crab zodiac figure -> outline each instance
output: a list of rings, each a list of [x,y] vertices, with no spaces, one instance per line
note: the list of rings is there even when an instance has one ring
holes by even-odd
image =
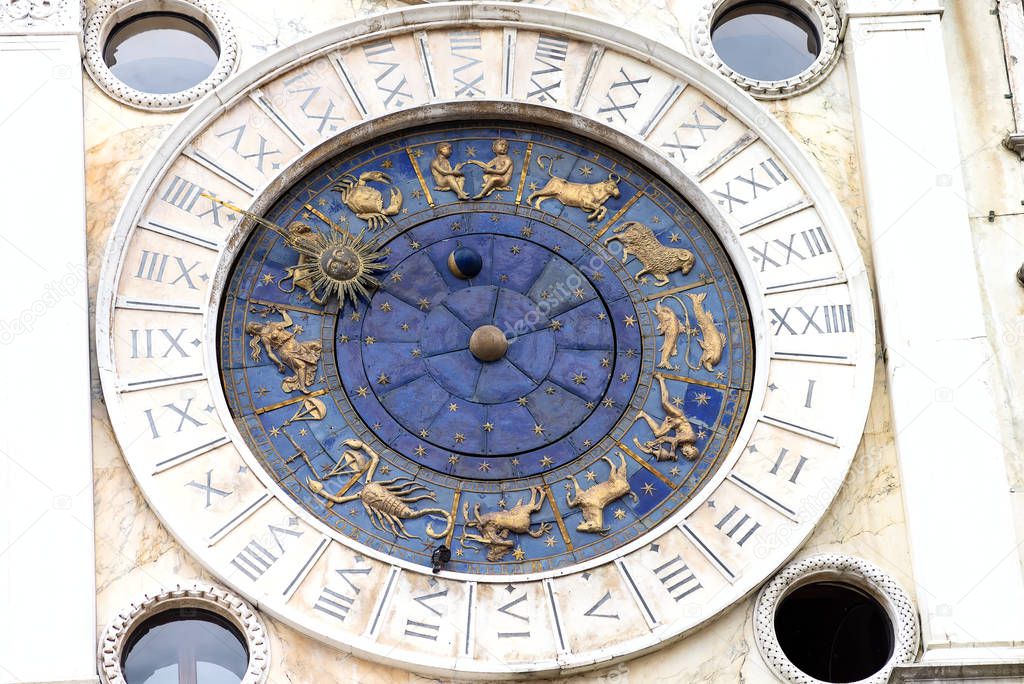
[[[551,523],[545,521],[535,530],[530,530],[532,513],[539,512],[543,505],[544,495],[541,487],[534,487],[530,489],[531,495],[528,504],[520,497],[512,509],[492,511],[481,515],[479,502],[475,504],[472,517],[470,517],[468,502],[463,503],[463,516],[466,521],[460,541],[468,548],[474,548],[465,542],[477,542],[488,547],[487,559],[492,562],[500,561],[516,543],[508,538],[510,533],[527,534],[536,539],[550,531]],[[476,528],[480,534],[472,534],[467,531],[471,528]]]
[[[466,163],[475,165],[483,169],[483,182],[480,192],[472,198],[479,199],[489,196],[496,191],[511,191],[510,182],[513,174],[514,164],[508,153],[510,144],[505,139],[499,138],[492,143],[492,150],[495,156],[491,161],[484,163],[477,160],[470,160]]]
[[[316,371],[322,352],[321,342],[316,340],[302,342],[296,339],[296,332],[290,329],[294,322],[287,312],[276,307],[271,307],[266,311],[279,314],[283,319],[278,322],[250,322],[245,325],[245,332],[251,336],[249,343],[252,361],[259,362],[264,348],[269,358],[275,363],[280,372],[285,373],[290,369],[293,374],[283,379],[281,387],[284,392],[289,393],[297,389],[308,395],[310,386],[315,383]]]
[[[380,459],[379,454],[360,440],[348,439],[343,442],[348,448],[341,458],[358,473],[365,474],[364,483],[360,491],[353,495],[341,496],[326,492],[323,482],[307,477],[307,484],[311,492],[327,500],[327,507],[359,500],[368,514],[371,524],[382,532],[409,539],[415,539],[408,532],[403,521],[428,516],[442,518],[446,523],[444,529],[439,532],[435,531],[431,523],[427,523],[425,530],[428,536],[435,539],[445,538],[452,529],[455,520],[448,511],[438,508],[412,509],[409,504],[424,500],[436,501],[436,495],[411,478],[402,476],[379,482],[372,481]],[[360,455],[359,451],[364,452],[366,456]]]
[[[372,230],[381,230],[389,221],[391,216],[397,215],[401,208],[403,200],[401,191],[391,183],[391,179],[386,173],[374,170],[361,173],[358,179],[347,173],[331,188],[340,193],[343,202],[358,218],[367,221],[367,226]],[[368,185],[369,181],[390,185],[389,203],[385,208],[383,194],[375,187]]]
[[[637,438],[633,440],[636,447],[645,453],[652,455],[659,461],[678,460],[678,449],[686,459],[692,461],[698,458],[699,452],[696,446],[696,435],[689,421],[681,409],[671,402],[664,375],[656,374],[660,389],[661,403],[666,416],[660,423],[643,410],[639,411],[634,420],[645,420],[653,433],[654,438],[641,444]]]

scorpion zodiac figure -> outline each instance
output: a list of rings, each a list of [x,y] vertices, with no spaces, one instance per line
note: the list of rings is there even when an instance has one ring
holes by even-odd
[[[481,515],[479,502],[475,504],[472,519],[469,514],[468,502],[463,503],[463,515],[466,521],[460,541],[468,548],[477,548],[465,543],[466,541],[482,543],[488,547],[487,559],[493,562],[500,561],[514,546],[515,542],[508,538],[510,533],[527,534],[536,539],[551,530],[550,522],[542,522],[537,530],[530,529],[532,515],[543,507],[544,495],[541,487],[532,487],[530,501],[525,504],[521,496],[513,508],[489,512]],[[481,534],[471,534],[464,530],[475,527]]]
[[[360,440],[348,439],[343,443],[353,451],[347,450],[343,457],[359,475],[365,474],[364,482],[360,491],[353,495],[341,496],[327,492],[322,482],[307,477],[307,484],[311,492],[326,499],[328,507],[360,500],[374,526],[383,532],[408,539],[415,539],[406,529],[403,520],[416,519],[426,515],[444,518],[446,525],[442,531],[436,532],[428,521],[425,534],[435,539],[445,538],[452,529],[455,520],[449,512],[439,508],[412,509],[409,504],[424,500],[436,501],[436,495],[409,477],[398,477],[374,483],[373,478],[380,459],[378,453]],[[366,456],[359,455],[359,451],[364,452]],[[419,492],[427,492],[415,496]]]
[[[346,174],[331,188],[340,193],[342,201],[357,217],[366,221],[370,230],[380,230],[389,222],[389,217],[397,215],[401,208],[403,200],[401,191],[393,185],[390,177],[382,171],[365,171],[357,178],[350,174]],[[384,197],[381,191],[366,183],[369,181],[390,185],[390,196],[388,206],[384,207]]]
[[[594,485],[587,489],[582,489],[574,476],[567,477],[575,488],[575,494],[567,491],[566,500],[569,507],[580,507],[584,521],[577,526],[578,531],[605,535],[610,529],[603,524],[604,507],[625,495],[630,495],[636,504],[639,500],[637,495],[632,491],[628,481],[628,474],[624,454],[619,452],[620,465],[616,466],[607,456],[601,458],[609,464],[610,472],[607,480]]]

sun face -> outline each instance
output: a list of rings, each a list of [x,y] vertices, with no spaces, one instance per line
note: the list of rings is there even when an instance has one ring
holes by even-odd
[[[357,235],[335,230],[329,238],[305,224],[297,222],[290,225],[286,235],[287,243],[299,253],[299,262],[290,269],[295,283],[307,289],[311,298],[320,303],[325,302],[332,294],[337,296],[342,307],[347,299],[355,304],[361,299],[366,299],[381,284],[373,274],[387,268],[382,262],[386,254],[378,250],[375,241],[364,241],[362,231]]]

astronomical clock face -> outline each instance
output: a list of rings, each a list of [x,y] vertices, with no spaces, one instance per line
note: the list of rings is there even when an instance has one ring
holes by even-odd
[[[683,56],[652,51],[649,41],[580,17],[517,4],[515,12],[481,3],[469,7],[438,5],[388,14],[369,36],[365,25],[342,27],[304,41],[302,58],[282,52],[191,110],[144,171],[115,228],[97,303],[97,353],[107,406],[123,455],[148,503],[176,538],[210,573],[281,620],[343,650],[427,674],[486,679],[580,671],[646,651],[698,628],[756,589],[801,546],[839,489],[861,436],[874,369],[873,309],[860,256],[838,204],[792,140],[755,103]]]
[[[750,316],[738,279],[717,238],[687,202],[637,164],[587,139],[537,127],[465,125],[396,135],[334,158],[296,183],[265,216],[238,255],[224,298],[219,337],[220,370],[233,420],[269,475],[300,505],[340,536],[428,569],[439,544],[451,548],[451,571],[492,576],[556,570],[599,557],[650,531],[697,493],[730,451],[749,401],[754,367]]]

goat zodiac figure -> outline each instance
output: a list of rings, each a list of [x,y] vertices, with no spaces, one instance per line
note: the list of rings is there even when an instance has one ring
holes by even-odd
[[[545,521],[535,530],[530,530],[532,514],[539,511],[543,507],[544,495],[541,487],[532,487],[530,500],[526,504],[521,496],[512,509],[492,511],[481,515],[479,503],[475,504],[472,518],[469,514],[468,502],[463,504],[463,515],[466,521],[461,539],[462,544],[468,548],[475,548],[465,542],[477,542],[488,546],[487,560],[494,562],[500,561],[516,543],[508,538],[510,533],[527,534],[531,537],[538,538],[551,530],[551,523]],[[471,528],[476,528],[480,534],[472,534],[467,531]]]
[[[380,459],[379,454],[361,441],[356,439],[348,439],[343,442],[348,448],[341,458],[357,473],[365,475],[364,483],[360,491],[353,495],[341,496],[328,493],[321,481],[307,477],[307,484],[311,492],[327,500],[327,507],[359,500],[366,511],[374,527],[385,533],[408,539],[415,539],[408,532],[403,521],[428,516],[438,517],[445,520],[445,528],[439,532],[435,531],[431,523],[426,524],[426,534],[433,539],[445,538],[452,529],[455,520],[448,511],[438,508],[412,509],[409,504],[424,500],[436,501],[436,495],[411,478],[402,476],[379,482],[372,481]],[[364,452],[366,457],[357,452]],[[415,496],[419,492],[426,492]]]

